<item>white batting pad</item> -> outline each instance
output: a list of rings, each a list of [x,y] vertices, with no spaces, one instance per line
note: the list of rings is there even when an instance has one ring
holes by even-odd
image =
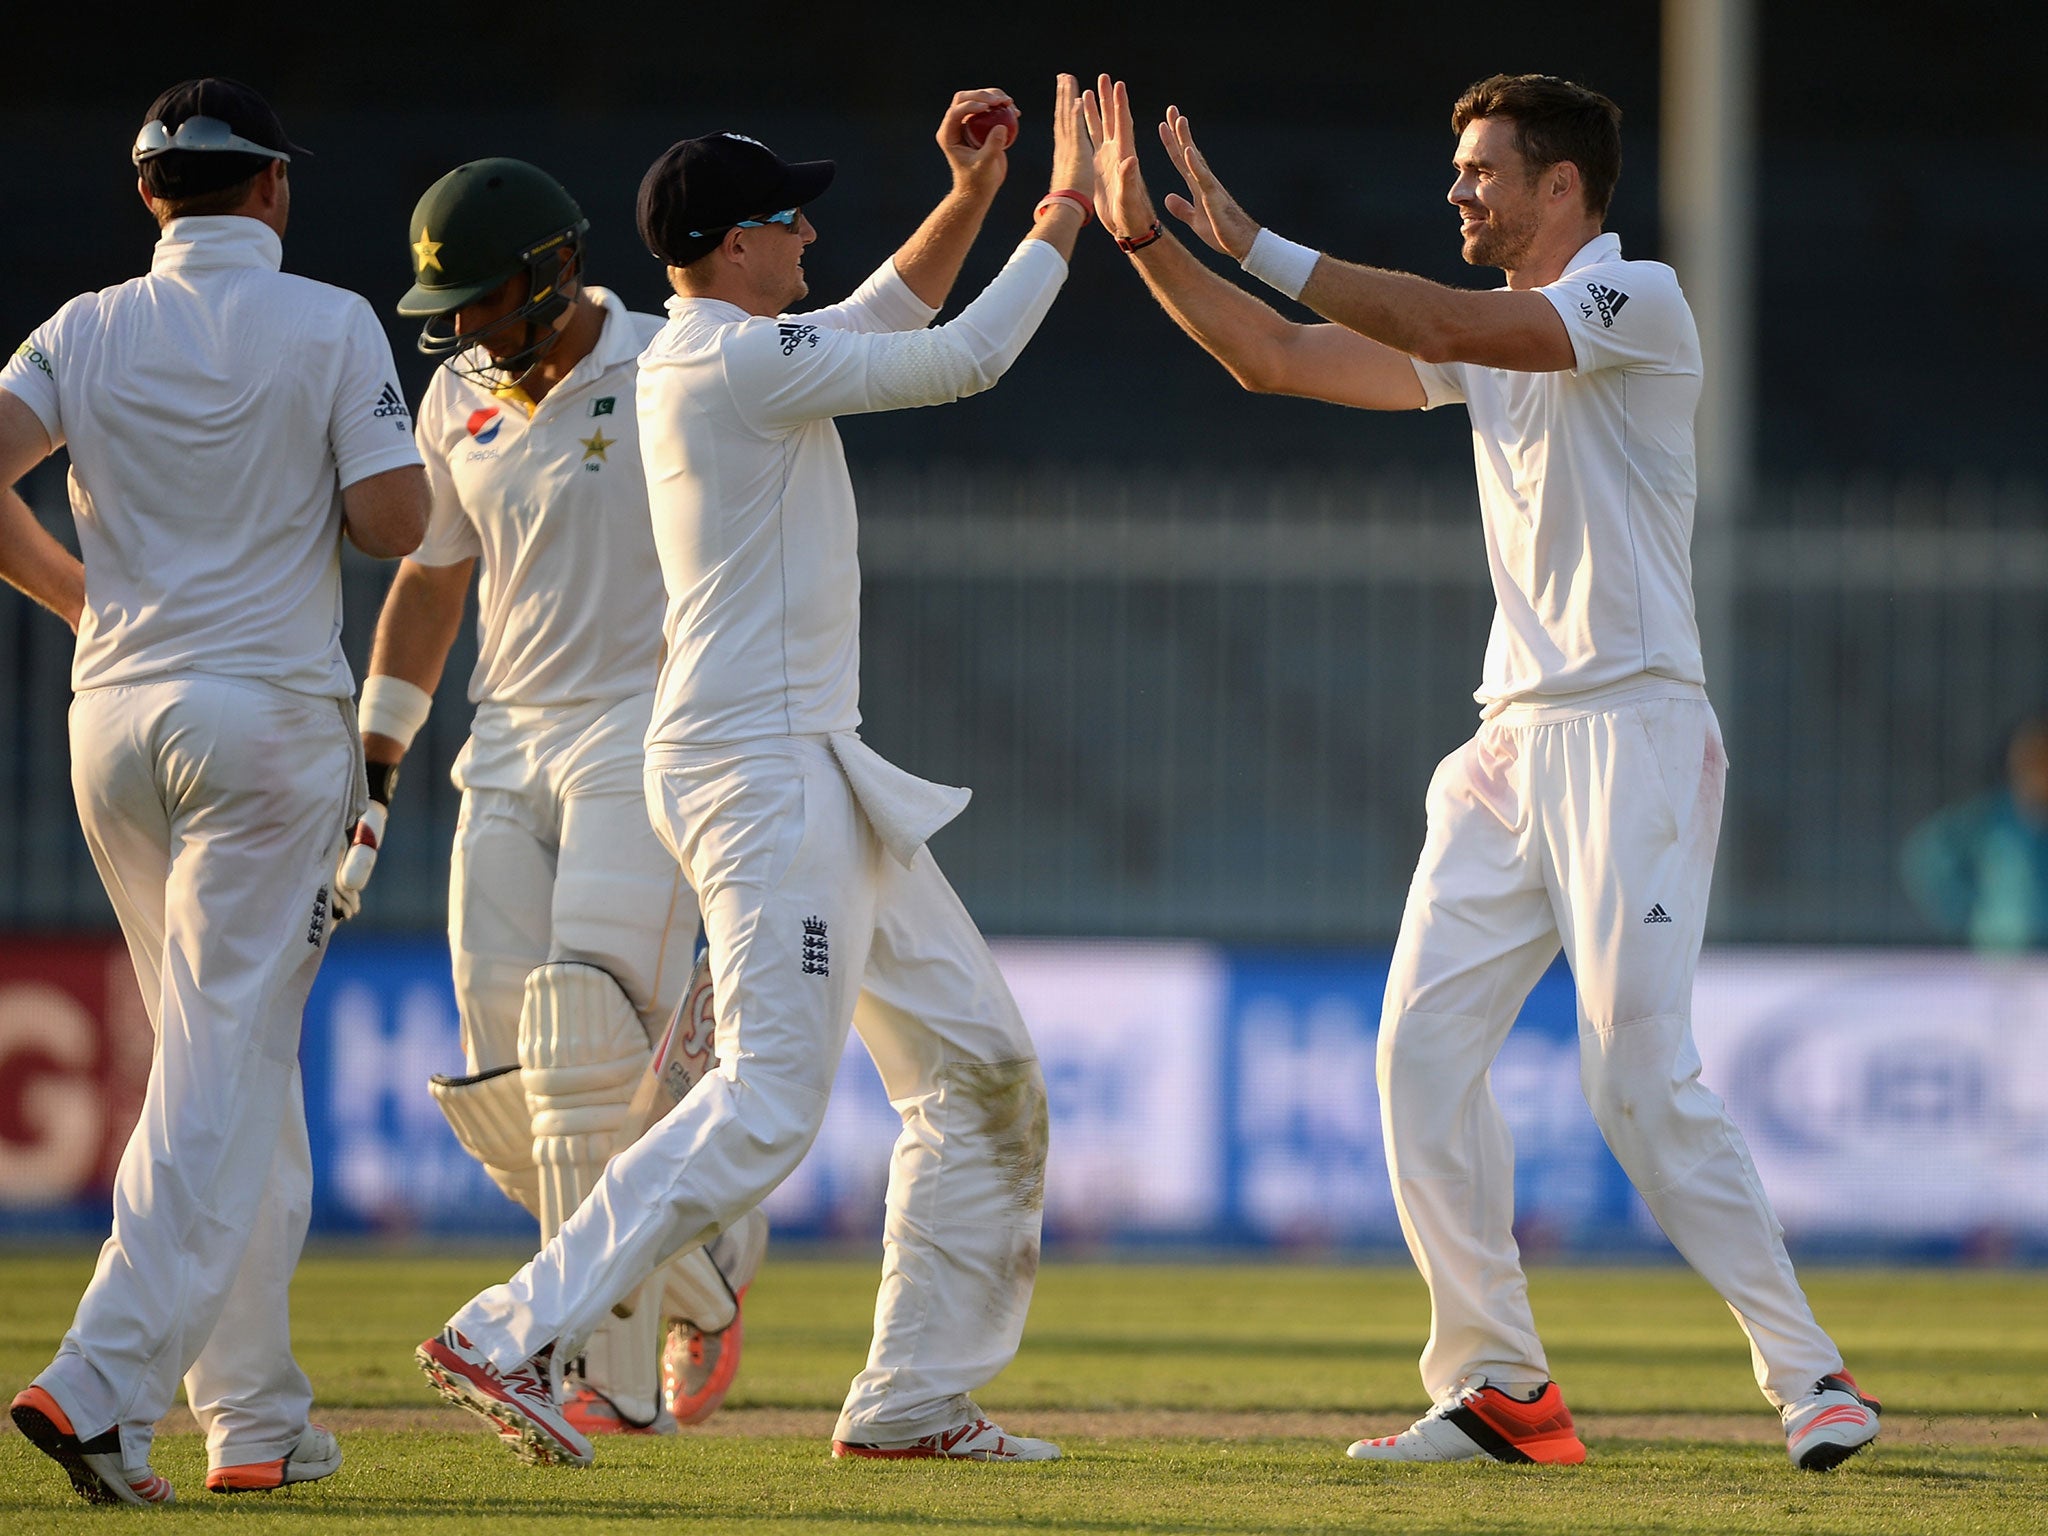
[[[533,1160],[541,1172],[541,1239],[548,1240],[594,1186],[626,1117],[627,1108],[650,1055],[640,1017],[610,975],[595,966],[560,961],[535,968],[526,980],[519,1032],[521,1077],[530,1118]]]
[[[628,1107],[650,1057],[645,1027],[614,979],[601,968],[574,962],[554,962],[533,969],[526,980],[519,1032],[520,1074],[530,1117],[532,1157],[538,1173],[541,1237],[547,1241],[594,1188],[626,1122]],[[564,1362],[569,1391],[585,1384],[599,1390],[630,1418],[652,1420],[659,1405],[659,1316],[645,1296],[651,1281],[621,1302],[628,1315],[607,1319],[585,1343],[579,1358]]]
[[[462,1078],[438,1075],[430,1079],[429,1090],[463,1148],[475,1158],[508,1197],[537,1217],[540,1208],[538,1172],[534,1163],[531,1121],[520,1068],[509,1066]]]

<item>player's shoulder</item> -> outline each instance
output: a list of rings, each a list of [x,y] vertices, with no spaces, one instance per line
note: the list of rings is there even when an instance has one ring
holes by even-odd
[[[421,399],[418,421],[430,431],[437,421],[462,420],[474,409],[494,403],[494,397],[472,377],[465,377],[457,368],[480,368],[488,365],[490,359],[481,347],[469,349],[433,369]]]
[[[368,299],[355,291],[296,273],[278,271],[266,274],[278,302],[296,311],[319,315],[344,317],[352,321],[367,321],[381,330],[381,323]]]
[[[749,314],[732,304],[714,300],[689,299],[670,302],[666,319],[658,328],[639,356],[642,369],[656,369],[705,361],[744,341],[749,332],[767,326],[772,332],[773,320]]]
[[[104,289],[80,293],[64,303],[36,329],[46,340],[58,340],[98,325],[109,309],[117,302],[120,295],[137,280]]]
[[[1648,303],[1684,303],[1683,293],[1675,270],[1663,261],[1625,257],[1616,238],[1605,234],[1581,252],[1557,283],[1579,295],[1595,289]]]

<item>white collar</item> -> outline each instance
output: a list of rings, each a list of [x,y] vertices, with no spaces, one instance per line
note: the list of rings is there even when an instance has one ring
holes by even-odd
[[[178,217],[165,225],[153,252],[152,272],[177,269],[250,267],[278,271],[282,264],[282,241],[270,225],[247,215],[210,215]]]
[[[1565,274],[1602,261],[1621,258],[1621,242],[1618,234],[1611,232],[1602,232],[1596,235],[1567,261],[1564,270]]]
[[[673,319],[682,319],[687,312],[707,313],[722,319],[728,314],[732,319],[743,320],[754,318],[750,312],[732,302],[708,297],[673,295],[665,303],[665,311]]]

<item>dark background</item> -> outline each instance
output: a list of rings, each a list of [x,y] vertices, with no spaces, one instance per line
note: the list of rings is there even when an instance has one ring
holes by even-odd
[[[289,267],[366,293],[384,312],[409,280],[404,222],[419,191],[454,163],[492,153],[529,157],[565,181],[592,216],[595,276],[649,309],[664,297],[661,273],[633,235],[630,203],[642,168],[672,139],[730,126],[752,132],[791,157],[836,157],[841,178],[812,214],[823,235],[808,261],[816,296],[838,298],[895,246],[946,184],[931,132],[953,88],[998,83],[1028,109],[1009,182],[957,297],[972,294],[1024,228],[1049,163],[1046,112],[1056,69],[1124,73],[1146,118],[1174,100],[1192,115],[1213,161],[1255,213],[1290,236],[1349,257],[1467,284],[1448,207],[1449,105],[1464,84],[1494,70],[1544,69],[1595,84],[1624,105],[1626,168],[1610,222],[1633,255],[1658,254],[1659,6],[1267,6],[1216,13],[1189,6],[471,6],[276,8],[227,2],[197,8],[43,7],[9,21],[19,46],[1,116],[14,235],[10,281],[0,288],[0,332],[18,338],[74,292],[119,281],[145,267],[154,230],[135,201],[125,149],[155,91],[193,73],[230,73],[262,88],[315,158],[296,163]],[[2033,353],[2048,330],[2048,303],[2029,269],[2048,235],[2048,147],[2019,5],[1758,4],[1758,408],[1762,473],[2037,474]],[[1435,467],[1466,452],[1462,419],[1384,420],[1304,402],[1246,399],[1172,331],[1105,242],[1089,237],[1065,299],[1000,394],[947,412],[941,424],[912,413],[846,424],[855,461],[1295,464]],[[425,381],[408,328],[392,321],[409,385]],[[1156,188],[1171,184],[1163,154],[1147,161]]]

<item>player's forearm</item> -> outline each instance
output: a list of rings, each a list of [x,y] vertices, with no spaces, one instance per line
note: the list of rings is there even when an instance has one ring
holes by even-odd
[[[11,487],[0,492],[0,577],[64,620],[74,632],[78,628],[84,600],[84,575],[82,563],[44,529],[22,497]]]
[[[444,567],[426,566],[404,559],[380,614],[368,670],[370,677],[388,677],[430,696],[435,691],[461,624],[472,561]],[[398,762],[410,741],[376,732],[365,725],[365,755],[374,762]]]
[[[1458,361],[1459,338],[1469,327],[1469,302],[1474,296],[1413,275],[1352,264],[1324,254],[1317,262],[1300,296],[1302,302],[1328,320],[1404,353],[1431,362]]]
[[[1155,299],[1180,328],[1221,363],[1248,390],[1264,392],[1280,387],[1281,352],[1289,322],[1266,304],[1211,270],[1168,232],[1132,255],[1132,262]]]
[[[957,182],[892,258],[898,274],[920,300],[933,309],[942,308],[983,225],[995,190]]]

